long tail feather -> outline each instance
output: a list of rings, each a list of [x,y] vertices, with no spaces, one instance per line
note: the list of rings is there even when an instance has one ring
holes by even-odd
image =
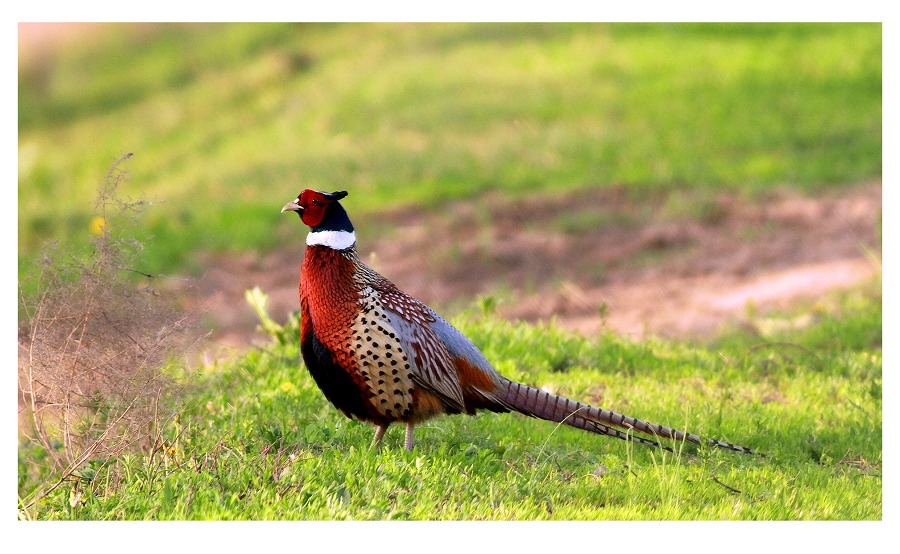
[[[694,434],[638,419],[612,411],[601,409],[532,387],[511,381],[507,381],[505,390],[495,393],[495,397],[503,406],[529,416],[565,424],[588,431],[638,443],[645,444],[672,451],[670,447],[662,445],[656,441],[632,434],[636,431],[654,437],[711,446],[749,454],[759,454],[749,448],[713,439],[703,438]]]

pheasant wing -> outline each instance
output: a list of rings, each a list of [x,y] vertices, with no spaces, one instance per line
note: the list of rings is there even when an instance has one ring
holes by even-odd
[[[403,292],[385,278],[370,270],[377,277],[369,280],[370,285],[379,292],[379,300],[390,317],[390,325],[396,330],[398,339],[410,358],[410,373],[413,381],[437,394],[451,407],[459,411],[466,411],[463,393],[452,355],[445,344],[431,326],[436,316],[427,306]]]

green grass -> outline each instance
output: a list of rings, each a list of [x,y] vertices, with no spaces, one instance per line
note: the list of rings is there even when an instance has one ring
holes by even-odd
[[[134,192],[164,202],[151,208],[147,222],[156,238],[147,252],[147,272],[171,272],[189,267],[195,252],[228,249],[270,249],[295,238],[295,227],[276,211],[303,186],[350,190],[347,206],[356,217],[374,219],[392,206],[432,206],[493,190],[509,195],[560,191],[623,184],[635,192],[736,189],[749,194],[788,184],[810,192],[881,175],[881,24],[442,24],[420,25],[356,24],[208,24],[112,27],[89,45],[66,48],[57,58],[23,62],[19,71],[19,253],[31,255],[46,237],[84,244],[97,181],[113,159],[131,150]]]
[[[881,282],[825,300],[807,325],[752,339],[745,332],[726,335],[706,347],[656,340],[635,343],[609,334],[586,340],[550,325],[534,327],[470,313],[455,320],[505,375],[605,407],[752,447],[766,454],[765,458],[715,450],[685,448],[678,456],[512,414],[442,417],[417,427],[417,446],[412,454],[402,449],[402,428],[390,429],[381,450],[371,449],[371,427],[346,419],[325,401],[299,360],[295,328],[289,328],[279,340],[234,360],[205,368],[174,422],[166,431],[167,446],[153,457],[134,454],[85,467],[81,479],[55,491],[24,512],[33,519],[432,519],[498,520],[519,519],[614,520],[880,520],[882,516],[882,397]],[[19,451],[19,495],[24,498],[46,477],[38,468],[39,452],[23,444]]]

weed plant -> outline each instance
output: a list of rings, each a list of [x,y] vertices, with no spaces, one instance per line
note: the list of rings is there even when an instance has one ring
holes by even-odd
[[[18,342],[20,430],[23,442],[20,454],[20,509],[27,513],[36,502],[62,485],[92,479],[99,467],[130,452],[141,452],[153,457],[162,446],[162,431],[173,414],[182,385],[177,379],[178,353],[189,344],[192,328],[190,316],[176,308],[171,296],[148,285],[141,286],[132,276],[153,277],[138,270],[143,243],[135,235],[143,200],[125,201],[117,195],[128,176],[122,165],[129,155],[115,162],[98,188],[93,238],[86,252],[68,252],[51,243],[45,249],[28,288],[20,283]]]

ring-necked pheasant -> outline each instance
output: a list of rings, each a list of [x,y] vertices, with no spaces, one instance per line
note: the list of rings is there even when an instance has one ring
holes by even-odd
[[[346,415],[376,425],[374,441],[379,443],[389,425],[399,421],[406,425],[405,448],[412,450],[414,424],[441,414],[473,414],[479,409],[501,412],[513,411],[596,433],[671,450],[652,439],[635,436],[633,432],[753,454],[751,449],[711,439],[598,408],[509,380],[498,373],[483,355],[466,337],[424,304],[399,290],[394,284],[364,264],[357,255],[355,229],[339,201],[348,194],[344,191],[329,193],[307,189],[281,209],[295,212],[310,229],[300,275],[301,351],[306,366],[328,400]]]

